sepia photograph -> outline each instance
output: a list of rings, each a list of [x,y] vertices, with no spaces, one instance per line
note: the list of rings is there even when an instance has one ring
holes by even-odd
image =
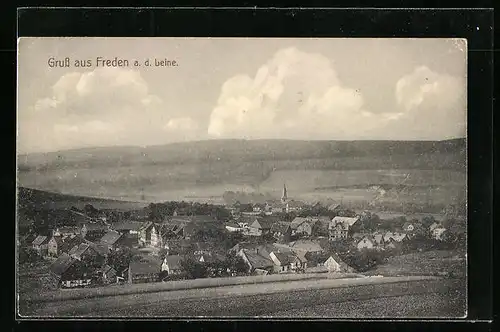
[[[188,317],[231,318],[405,319],[464,318],[467,314],[467,40],[446,38],[183,38],[23,37],[18,39],[16,246],[16,309],[20,319],[111,318],[171,318]]]

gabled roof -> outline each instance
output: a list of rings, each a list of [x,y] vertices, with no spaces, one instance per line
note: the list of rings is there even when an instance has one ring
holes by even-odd
[[[82,238],[78,237],[73,237],[75,238],[68,238],[64,240],[61,244],[60,249],[60,251],[67,253],[69,253],[71,249],[75,248],[75,251],[81,243],[85,243],[85,242]]]
[[[155,225],[154,224],[152,221],[148,221],[143,223],[142,222],[141,228],[140,226],[139,231],[145,231]]]
[[[359,246],[359,243],[364,242],[370,241],[373,245],[374,244],[376,243],[372,236],[370,235],[364,235],[364,236],[358,239],[357,243]]]
[[[359,220],[359,217],[343,217],[337,216],[333,218],[332,221],[335,224],[341,223],[343,224],[347,224],[349,227],[353,225]]]
[[[297,258],[293,255],[277,252],[272,252],[272,253],[276,258],[280,264],[281,265],[285,265],[289,264],[295,260],[293,259]]]
[[[341,208],[341,205],[336,203],[333,204],[332,203],[329,207],[328,205],[328,210],[333,211],[337,210]]]
[[[287,232],[290,228],[290,223],[278,222],[271,225],[271,232],[279,232],[283,234]]]
[[[55,242],[58,247],[60,247],[62,245],[63,241],[61,236],[52,236],[48,242]]]
[[[307,221],[307,218],[303,217],[297,217],[293,219],[290,225],[293,230],[297,229],[301,224]]]
[[[148,259],[143,260],[139,261],[134,261],[130,262],[129,267],[130,271],[132,275],[145,274],[149,274],[160,273],[161,271],[161,267],[162,261],[148,258]]]
[[[255,227],[259,229],[271,229],[272,225],[277,221],[262,218],[262,219],[255,220],[250,226],[253,227]]]
[[[97,250],[95,250],[91,244],[87,243],[83,243],[77,246],[76,248],[77,249],[73,251],[74,247],[70,252],[70,255],[74,258],[80,259],[83,254],[88,250],[93,250],[97,252]]]
[[[112,267],[108,265],[105,265],[102,270],[102,272],[106,274],[108,278],[112,278],[116,276],[117,275],[117,271]]]
[[[264,256],[251,250],[243,249],[241,249],[241,251],[245,256],[250,263],[253,269],[263,269],[271,267],[275,266],[274,265],[271,259]]]
[[[340,266],[341,270],[345,272],[350,272],[354,271],[354,269],[346,264],[336,253],[333,253],[329,254],[327,259],[325,260],[323,264],[324,264],[331,258],[335,260]]]
[[[165,256],[164,260],[170,269],[177,270],[181,269],[181,261],[183,260],[183,256],[177,255],[176,255]]]
[[[240,228],[240,226],[234,222],[227,222],[226,224],[225,222],[225,227],[238,228]]]
[[[39,235],[33,240],[32,244],[38,246],[43,245],[48,243],[49,239],[47,236]]]
[[[110,245],[114,245],[123,235],[120,233],[116,231],[112,230],[109,230],[100,240],[100,242],[103,244]]]
[[[59,276],[66,272],[75,262],[75,260],[69,255],[65,253],[62,253],[57,259],[50,267],[51,272]]]
[[[291,200],[287,202],[288,207],[295,208],[302,208],[306,206],[307,206],[307,204],[301,201],[293,200]]]

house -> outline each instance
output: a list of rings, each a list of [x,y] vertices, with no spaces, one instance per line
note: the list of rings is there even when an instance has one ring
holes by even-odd
[[[409,222],[405,222],[402,227],[403,231],[408,232],[413,232],[415,230],[415,226],[414,223]]]
[[[440,225],[438,226],[433,228],[431,232],[431,237],[434,239],[439,240],[443,240],[443,235],[446,231],[447,230],[444,226]]]
[[[291,238],[291,235],[292,231],[289,223],[282,222],[279,222],[272,224],[271,229],[270,231],[275,239],[281,242],[289,242]]]
[[[329,225],[329,236],[331,240],[335,240],[346,239],[348,236],[349,231],[352,226],[359,221],[359,217],[342,217],[338,216],[333,218]]]
[[[296,217],[291,223],[292,235],[301,234],[308,235],[306,236],[311,236],[313,233],[313,228],[315,224],[320,221],[316,218],[312,218]]]
[[[50,278],[54,286],[68,288],[80,287],[90,285],[94,276],[92,269],[85,264],[71,257],[70,255],[63,253],[58,258],[50,267],[49,270]]]
[[[287,272],[292,270],[292,262],[296,262],[296,256],[292,254],[277,252],[271,252],[270,255],[269,255],[274,264],[274,272],[279,273]]]
[[[50,239],[48,236],[38,235],[32,242],[32,248],[41,256],[46,256],[48,252],[48,243]]]
[[[83,243],[74,247],[70,250],[68,254],[74,259],[89,265],[90,266],[100,266],[103,261],[106,254],[107,253],[103,252],[94,245],[87,243]]]
[[[302,210],[307,207],[307,203],[306,205],[304,202],[293,200],[289,200],[291,201],[286,202],[285,208],[285,212],[289,213],[292,212],[297,212]]]
[[[330,217],[326,216],[320,216],[314,218],[316,221],[313,228],[312,227],[313,234],[311,235],[320,236],[329,236],[329,226],[331,222],[331,221]]]
[[[72,237],[76,236],[80,234],[80,229],[76,226],[63,226],[55,228],[52,232],[52,236],[60,237],[63,238]]]
[[[229,222],[225,224],[225,226],[226,230],[230,232],[239,232],[243,231],[244,228],[236,223],[234,222]]]
[[[80,231],[81,237],[89,241],[95,241],[103,237],[105,233],[109,230],[109,226],[105,224],[101,223],[87,223],[82,226],[82,227]]]
[[[62,236],[52,236],[48,242],[47,247],[47,253],[49,257],[58,257],[61,253],[61,249],[63,241]]]
[[[139,237],[138,242],[139,240],[139,246],[149,246],[151,243],[151,237],[154,224],[154,223],[150,221],[148,222],[143,223],[139,229]]]
[[[253,249],[241,249],[236,255],[240,256],[247,265],[249,273],[254,273],[258,270],[263,270],[268,273],[272,272],[274,268],[274,264],[270,257],[260,252],[258,248]]]
[[[261,236],[270,233],[272,225],[274,222],[273,220],[263,219],[265,218],[261,218],[259,219],[255,219],[255,220],[249,227],[249,235],[257,236]]]
[[[130,262],[128,270],[128,283],[141,283],[154,282],[159,281],[160,277],[160,273],[162,269],[162,261],[152,256],[148,257],[144,257],[139,261],[134,261]]]
[[[383,239],[384,242],[389,242],[391,239],[398,243],[399,243],[409,239],[406,233],[388,231],[384,234]]]
[[[329,236],[330,240],[336,240],[347,239],[348,235],[348,231],[349,229],[347,224],[341,223],[335,224],[332,222],[329,227]]]
[[[323,263],[322,265],[327,268],[329,272],[354,272],[353,268],[350,267],[344,262],[335,254],[331,254]]]
[[[57,257],[63,253],[68,253],[73,247],[85,242],[84,240],[79,237],[68,237],[64,238],[61,236],[52,236],[48,243],[48,256],[53,257]]]
[[[375,242],[371,236],[367,235],[364,235],[358,242],[357,240],[356,247],[359,249],[357,250],[369,249],[373,249],[375,246]]]
[[[182,269],[181,262],[183,260],[183,256],[177,255],[167,255],[164,259],[161,267],[161,271],[166,271],[168,275],[177,275],[182,273]]]
[[[105,265],[102,270],[102,280],[104,284],[109,284],[118,282],[117,281],[117,277],[118,275],[116,270],[112,267],[108,265]]]
[[[120,233],[114,230],[110,230],[101,238],[99,242],[110,250],[113,250],[119,248],[125,242],[125,238],[126,234]]]

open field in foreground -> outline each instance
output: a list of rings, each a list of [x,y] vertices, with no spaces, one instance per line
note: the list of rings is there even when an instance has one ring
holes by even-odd
[[[369,272],[370,275],[382,275],[386,276],[409,275],[435,275],[439,273],[450,273],[457,277],[466,278],[466,261],[464,253],[453,250],[434,250],[429,252],[414,253],[390,257],[386,263]]]
[[[459,317],[464,315],[465,299],[465,288],[463,282],[457,280],[419,277],[407,278],[396,278],[328,279],[313,281],[296,281],[234,286],[128,295],[41,303],[26,303],[19,309],[22,315],[33,317],[120,317],[223,316],[291,316],[316,317],[320,316],[339,317],[434,317],[438,316]]]

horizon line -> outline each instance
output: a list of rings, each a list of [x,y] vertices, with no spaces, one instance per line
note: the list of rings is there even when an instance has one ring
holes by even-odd
[[[161,144],[141,145],[119,145],[97,146],[87,146],[63,149],[44,151],[20,152],[16,150],[16,156],[35,154],[44,154],[92,149],[128,148],[134,148],[143,149],[173,145],[177,145],[195,143],[201,143],[211,141],[278,141],[301,142],[442,142],[456,140],[467,140],[466,135],[461,137],[457,137],[440,139],[298,139],[276,138],[259,138],[255,139],[239,138],[219,138],[174,142]]]

